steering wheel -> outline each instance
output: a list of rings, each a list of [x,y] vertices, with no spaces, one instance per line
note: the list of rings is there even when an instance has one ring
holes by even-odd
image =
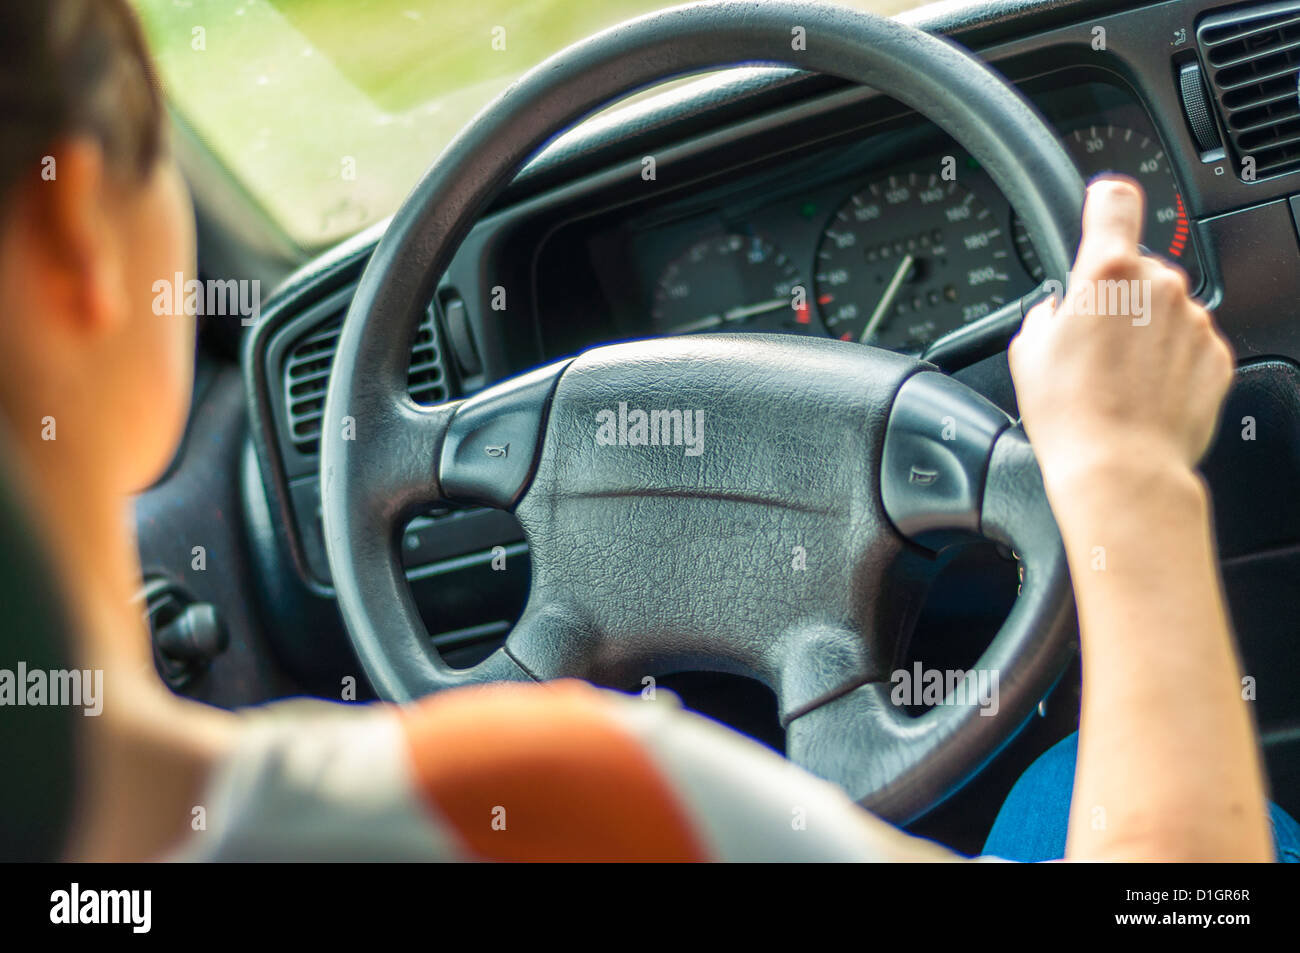
[[[745,673],[774,690],[791,760],[836,783],[867,808],[900,824],[923,813],[974,775],[1032,714],[1072,656],[1074,604],[1063,548],[1027,438],[1005,413],[928,362],[838,340],[762,334],[696,335],[602,346],[434,408],[418,407],[407,395],[408,342],[460,242],[493,198],[546,143],[585,117],[631,92],[680,76],[743,63],[787,66],[831,74],[890,95],[933,121],[980,161],[1023,221],[1050,278],[1065,281],[1081,215],[1082,181],[1051,129],[1007,82],[955,44],[868,13],[794,2],[717,2],[674,8],[624,23],[569,48],[527,73],[484,110],[443,152],[399,210],[368,264],[343,325],[327,395],[321,462],[324,533],[338,603],[359,660],[380,697],[403,702],[437,690],[495,681],[577,677],[625,689],[659,674],[692,669]],[[531,549],[531,588],[525,611],[502,648],[471,669],[451,669],[435,651],[413,601],[398,553],[401,530],[419,508],[444,499],[514,510]],[[890,681],[938,562],[933,551],[955,533],[984,537],[1010,547],[1020,561],[1021,589],[1007,620],[958,690],[917,717],[890,701]],[[997,714],[980,703],[974,681],[982,671],[997,673]],[[1014,302],[1008,318],[1017,324],[1024,306]]]

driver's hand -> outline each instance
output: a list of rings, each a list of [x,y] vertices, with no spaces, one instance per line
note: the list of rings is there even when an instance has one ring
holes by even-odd
[[[1086,194],[1081,245],[1063,301],[1045,301],[1028,314],[1009,351],[1010,366],[1025,427],[1049,485],[1101,469],[1175,465],[1190,469],[1201,459],[1214,432],[1221,404],[1233,377],[1233,355],[1205,308],[1190,298],[1184,271],[1138,252],[1144,213],[1144,195],[1133,180],[1110,177],[1094,181]]]

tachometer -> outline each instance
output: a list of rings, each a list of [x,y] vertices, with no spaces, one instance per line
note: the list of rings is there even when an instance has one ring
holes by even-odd
[[[1194,254],[1187,254],[1190,240],[1188,219],[1166,156],[1159,142],[1147,135],[1132,129],[1113,125],[1094,125],[1077,130],[1063,140],[1086,180],[1105,172],[1118,172],[1136,179],[1145,190],[1147,201],[1142,243],[1152,251],[1182,265],[1191,275],[1193,289],[1199,282],[1199,267]],[[1045,278],[1044,269],[1029,241],[1027,231],[1017,217],[1013,226],[1015,243],[1027,271],[1039,282]]]
[[[899,350],[920,350],[940,335],[990,313],[1013,297],[1012,251],[1007,231],[975,193],[934,173],[913,171],[895,174],[859,190],[838,210],[824,232],[817,252],[816,295],[823,318],[831,335]]]
[[[800,280],[797,267],[771,244],[757,234],[740,232],[711,237],[696,243],[666,266],[655,287],[652,316],[657,333],[666,334],[739,330],[822,334],[821,328],[813,328],[807,288]]]

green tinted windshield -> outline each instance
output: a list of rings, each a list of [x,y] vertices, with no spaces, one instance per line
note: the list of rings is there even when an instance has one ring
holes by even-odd
[[[459,128],[514,77],[562,47],[607,26],[667,4],[649,0],[189,0],[136,0],[173,108],[225,170],[296,245],[308,251],[335,242],[392,213],[426,167]],[[887,14],[921,4],[915,0],[856,0],[856,5]]]

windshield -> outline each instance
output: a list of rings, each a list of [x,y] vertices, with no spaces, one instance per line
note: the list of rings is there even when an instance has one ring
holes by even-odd
[[[652,0],[193,0],[136,0],[173,110],[246,195],[297,246],[307,252],[335,242],[391,214],[438,152],[475,112],[519,74],[562,47],[621,20],[668,5]],[[919,5],[918,0],[855,0],[853,5],[888,14]]]

